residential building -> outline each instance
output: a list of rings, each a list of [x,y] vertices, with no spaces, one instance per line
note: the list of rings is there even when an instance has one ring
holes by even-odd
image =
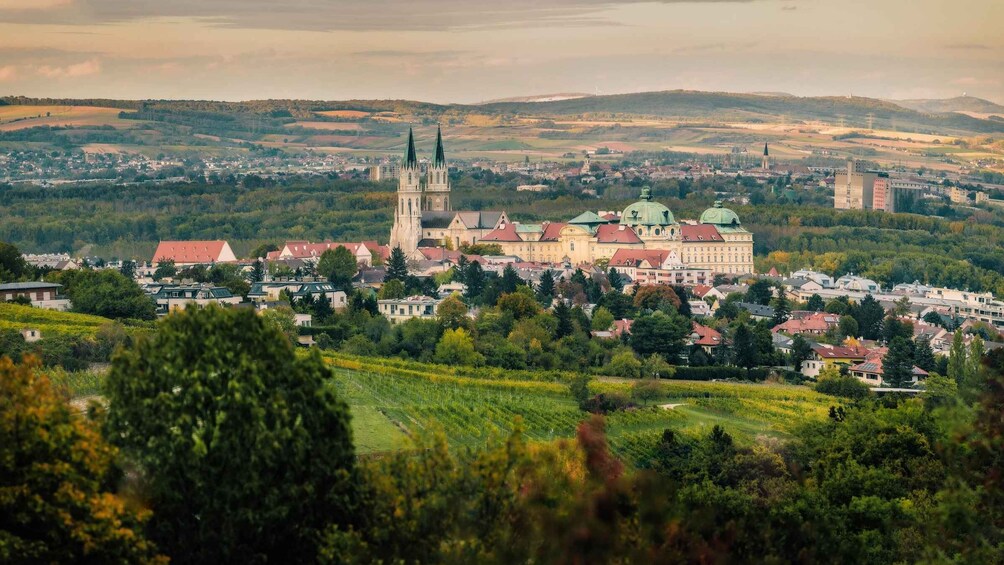
[[[969,191],[958,187],[952,186],[949,193],[949,198],[952,203],[957,204],[961,204],[965,205],[970,204]]]
[[[791,273],[790,277],[793,279],[803,279],[810,280],[820,285],[823,289],[832,288],[834,287],[834,279],[828,275],[810,270],[801,270]]]
[[[13,300],[18,297],[24,297],[29,299],[33,307],[62,311],[68,310],[70,306],[70,300],[59,295],[63,286],[55,283],[39,282],[20,282],[0,284],[0,302],[5,302]]]
[[[715,349],[723,344],[722,337],[720,333],[712,328],[703,325],[696,322],[692,322],[692,332],[689,336],[688,341],[688,345],[701,347],[708,355],[713,355]]]
[[[805,376],[811,378],[817,377],[825,366],[832,365],[843,365],[848,367],[864,361],[868,352],[864,347],[853,347],[835,346],[823,344],[817,344],[812,347],[810,358],[802,362],[801,372]]]
[[[378,311],[393,324],[400,323],[413,318],[430,319],[436,319],[436,309],[442,300],[425,296],[413,296],[408,298],[398,299],[388,299],[378,300]]]
[[[772,332],[782,332],[791,335],[824,335],[829,329],[837,327],[839,323],[840,316],[833,314],[822,312],[792,312],[791,318],[782,324],[777,325],[772,328]]]
[[[328,301],[334,311],[338,311],[347,307],[347,296],[345,292],[336,289],[332,283],[323,280],[319,281],[304,279],[281,279],[271,281],[257,282],[253,283],[247,298],[252,302],[259,305],[266,302],[278,301],[281,293],[285,291],[294,303],[309,296],[315,301],[323,299]]]
[[[332,242],[312,243],[308,241],[288,241],[283,245],[282,249],[268,253],[266,257],[269,262],[296,259],[315,263],[320,260],[320,256],[327,250],[334,250],[342,246],[354,255],[359,266],[367,267],[372,265],[374,254],[384,260],[389,258],[390,250],[389,246],[383,246],[374,241],[350,242]]]
[[[880,289],[879,285],[873,280],[849,274],[843,276],[836,280],[834,287],[841,290],[871,293],[877,293]]]
[[[158,246],[152,260],[153,265],[172,260],[176,266],[207,265],[218,263],[235,263],[237,259],[227,241],[161,241]]]
[[[763,305],[743,302],[737,302],[736,305],[739,309],[748,311],[750,314],[750,318],[757,321],[762,320],[772,320],[775,314],[773,307]]]
[[[863,362],[853,365],[848,370],[848,374],[860,380],[871,387],[879,387],[884,386],[883,373],[883,363],[884,357],[889,349],[884,347],[871,351]],[[926,379],[929,373],[915,366],[912,369],[912,375],[911,384],[915,384],[922,380]]]
[[[149,284],[143,288],[156,304],[156,311],[158,315],[165,315],[176,310],[181,310],[191,306],[202,307],[210,304],[227,305],[232,306],[242,303],[242,297],[233,295],[226,287],[218,287],[207,284]]]

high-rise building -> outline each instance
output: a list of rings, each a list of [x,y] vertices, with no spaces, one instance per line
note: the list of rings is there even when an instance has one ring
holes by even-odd
[[[856,171],[853,159],[848,159],[846,172],[835,174],[834,193],[834,208],[839,209],[872,209],[874,202],[874,183],[878,177],[877,173]]]

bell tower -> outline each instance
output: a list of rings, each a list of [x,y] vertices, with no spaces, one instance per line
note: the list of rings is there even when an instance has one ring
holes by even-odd
[[[399,184],[395,209],[395,217],[390,240],[391,248],[400,247],[407,256],[417,250],[421,232],[422,201],[421,174],[415,148],[413,131],[409,129],[408,143],[405,157],[400,170]]]
[[[451,211],[450,198],[450,187],[448,173],[448,166],[446,162],[444,148],[442,139],[441,128],[437,128],[437,134],[434,158],[428,169],[425,193],[425,209],[433,211]]]

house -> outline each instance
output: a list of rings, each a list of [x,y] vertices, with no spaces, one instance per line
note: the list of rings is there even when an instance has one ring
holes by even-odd
[[[826,274],[808,270],[799,270],[790,274],[791,279],[801,279],[810,280],[818,284],[823,288],[834,288],[834,282],[833,278]]]
[[[26,343],[33,343],[41,340],[41,334],[38,329],[30,328],[25,328],[20,332]]]
[[[616,339],[620,339],[623,334],[630,335],[630,329],[634,320],[624,319],[619,320],[615,320],[611,328],[608,330],[597,331],[595,330],[591,332],[592,336],[597,338]]]
[[[378,300],[378,311],[393,324],[403,322],[413,318],[428,319],[436,319],[438,305],[443,300],[424,296],[413,296],[402,299],[386,299]]]
[[[742,302],[737,302],[736,305],[739,309],[749,311],[751,319],[759,321],[760,320],[773,320],[775,312],[773,307],[757,304]]]
[[[671,250],[620,248],[615,251],[608,263],[608,267],[623,275],[627,276],[635,285],[641,286],[661,284],[676,285],[703,285],[713,280],[713,274],[710,269],[694,268],[689,268],[680,261],[676,252]],[[603,228],[611,228],[615,225],[600,226],[598,234],[602,235]]]
[[[689,300],[688,304],[690,308],[691,315],[701,317],[707,317],[713,315],[713,313],[710,305],[706,302],[702,300]]]
[[[316,281],[310,278],[302,279],[283,279],[253,283],[248,295],[249,300],[258,305],[279,300],[280,295],[284,290],[289,296],[294,303],[310,295],[312,300],[327,299],[333,310],[339,311],[347,306],[347,296],[344,291],[336,290],[332,283],[321,280]]]
[[[151,284],[144,287],[147,294],[151,296],[156,305],[156,311],[158,315],[166,315],[172,311],[184,309],[191,306],[203,307],[210,304],[227,305],[233,306],[240,304],[243,299],[239,296],[234,296],[226,287],[218,287],[207,284]]]
[[[696,322],[692,322],[692,332],[689,337],[688,344],[692,346],[700,346],[707,354],[712,355],[715,349],[723,343],[721,334],[712,328],[699,324]]]
[[[709,296],[714,300],[719,300],[723,299],[727,296],[716,288],[711,286],[698,284],[690,288],[689,291],[692,295],[705,301]]]
[[[19,282],[13,283],[0,284],[0,302],[7,302],[19,297],[24,297],[30,300],[32,306],[45,309],[64,311],[68,310],[70,306],[70,301],[59,294],[63,286],[55,283],[39,282]]]
[[[154,265],[164,262],[172,261],[177,266],[206,265],[217,263],[233,263],[238,260],[227,241],[161,241],[154,254],[152,261]]]
[[[816,293],[824,288],[817,282],[809,279],[793,278],[782,280],[781,285],[789,297],[794,299],[802,293]]]
[[[834,284],[835,289],[871,293],[877,293],[880,289],[879,284],[870,279],[849,274],[840,277]]]
[[[823,335],[830,329],[839,326],[840,316],[834,314],[822,312],[800,312],[792,312],[791,318],[787,321],[772,328],[772,332],[782,332],[793,336],[798,334],[809,335]]]
[[[372,266],[374,254],[383,260],[389,259],[391,249],[387,246],[382,246],[374,241],[352,242],[332,242],[312,243],[308,241],[288,241],[283,246],[281,250],[267,253],[266,259],[271,262],[275,261],[295,259],[316,263],[325,251],[343,247],[352,253],[360,266]]]
[[[823,368],[830,365],[843,365],[849,367],[855,364],[863,362],[868,354],[868,350],[862,347],[853,347],[835,346],[823,344],[817,344],[812,347],[810,358],[802,362],[801,372],[805,377],[816,378]]]
[[[871,351],[863,362],[854,365],[849,368],[848,373],[852,376],[873,387],[884,386],[883,375],[883,360],[889,349],[884,347]],[[920,381],[926,379],[929,373],[915,366],[912,369],[912,383],[915,384]]]

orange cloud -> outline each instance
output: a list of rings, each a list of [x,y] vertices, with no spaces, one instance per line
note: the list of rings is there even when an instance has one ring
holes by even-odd
[[[46,10],[66,6],[72,4],[74,0],[0,0],[0,10],[23,11],[33,11]]]
[[[100,73],[101,69],[101,64],[99,60],[94,59],[63,67],[46,65],[37,68],[37,73],[47,78],[80,77]]]
[[[8,65],[6,66],[0,67],[0,81],[4,81],[13,80],[17,75],[16,68],[12,65]]]

